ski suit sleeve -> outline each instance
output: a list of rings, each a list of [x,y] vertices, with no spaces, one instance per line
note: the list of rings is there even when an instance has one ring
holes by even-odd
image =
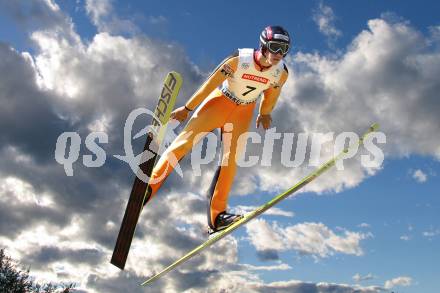
[[[272,111],[275,106],[276,103],[281,92],[281,89],[288,77],[288,71],[286,66],[284,66],[284,69],[281,77],[279,82],[273,86],[268,89],[264,91],[264,94],[260,104],[259,110],[259,114],[262,115],[269,115]]]
[[[219,86],[220,86],[225,79],[233,75],[233,73],[237,70],[238,62],[238,50],[237,52],[225,59],[213,72],[197,91],[193,95],[187,102],[185,105],[187,108],[193,110],[202,103],[205,98],[214,90]]]

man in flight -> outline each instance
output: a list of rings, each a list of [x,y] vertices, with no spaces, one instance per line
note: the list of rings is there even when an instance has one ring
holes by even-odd
[[[183,130],[162,155],[153,170],[144,203],[145,204],[154,196],[177,162],[183,158],[202,137],[200,133],[208,133],[217,128],[221,128],[223,150],[221,163],[216,172],[209,193],[208,225],[213,233],[224,229],[243,216],[227,213],[228,196],[236,173],[236,158],[241,154],[242,148],[238,143],[238,138],[248,130],[253,114],[257,99],[262,96],[258,110],[259,112],[256,122],[257,129],[261,124],[264,129],[269,129],[272,121],[271,113],[276,103],[282,88],[288,77],[288,71],[283,61],[290,48],[290,37],[287,31],[279,26],[268,26],[260,34],[260,49],[240,49],[221,63],[183,107],[176,109],[170,117],[181,122],[186,120],[191,112],[196,110]]]

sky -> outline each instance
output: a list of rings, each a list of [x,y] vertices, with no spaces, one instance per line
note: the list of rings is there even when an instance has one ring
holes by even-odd
[[[440,78],[440,33],[439,4],[435,1],[279,1],[275,4],[262,1],[198,1],[34,0],[0,1],[0,248],[30,270],[32,275],[38,281],[76,283],[76,292],[362,292],[437,293],[440,285],[440,212],[439,184],[440,164]],[[166,73],[173,70],[182,74],[184,82],[176,106],[182,106],[217,65],[238,48],[257,48],[259,34],[264,27],[273,24],[283,25],[292,36],[292,48],[284,60],[290,75],[271,117],[278,132],[299,134],[356,132],[363,133],[373,121],[379,123],[387,143],[378,144],[385,157],[377,168],[363,167],[359,155],[344,161],[344,170],[331,170],[300,191],[147,288],[138,285],[205,240],[207,191],[216,169],[215,161],[201,167],[201,176],[193,173],[190,156],[182,160],[183,179],[174,172],[141,216],[125,270],[120,271],[109,263],[134,176],[129,166],[113,156],[124,154],[124,125],[130,112],[140,107],[153,110]],[[228,203],[233,211],[250,211],[293,185],[315,168],[305,164],[292,168],[282,164],[281,141],[276,141],[270,166],[257,165],[252,168],[239,168]],[[78,160],[73,163],[72,176],[67,176],[65,169],[55,158],[57,140],[63,132],[77,132],[81,143]],[[104,165],[87,168],[87,136],[96,132],[106,132],[108,140],[99,143],[107,155]],[[253,144],[247,154],[261,154],[263,145]],[[264,136],[264,131],[253,126],[250,130]],[[133,142],[138,151],[142,145],[142,138]],[[141,128],[149,121],[140,121],[134,127]],[[330,156],[323,148],[323,159]]]

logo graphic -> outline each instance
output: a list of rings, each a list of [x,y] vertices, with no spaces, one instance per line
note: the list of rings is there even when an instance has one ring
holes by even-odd
[[[289,37],[285,35],[281,34],[274,34],[274,38],[277,39],[281,39],[287,42],[289,41]]]
[[[274,77],[278,77],[280,75],[281,71],[279,68],[277,69],[276,69],[272,76]]]
[[[129,164],[130,167],[139,179],[147,183],[149,182],[150,178],[140,170],[139,165],[149,160],[154,157],[155,153],[159,155],[163,153],[168,142],[172,141],[176,136],[173,131],[178,125],[177,123],[169,129],[172,137],[165,136],[164,141],[159,148],[160,149],[146,150],[135,156],[133,151],[131,135],[133,126],[136,118],[143,114],[151,115],[154,119],[155,123],[146,127],[133,136],[133,140],[144,136],[151,132],[154,133],[154,138],[158,137],[157,126],[162,126],[159,117],[149,110],[145,108],[138,108],[131,112],[126,121],[124,128],[124,147],[125,155],[114,155],[114,157]],[[169,153],[169,163],[173,164],[174,168],[181,177],[183,177],[183,173],[176,159],[173,160],[173,154]],[[157,145],[156,142],[150,145]],[[158,178],[159,180],[163,178]]]
[[[243,79],[255,81],[260,83],[267,84],[269,80],[268,79],[263,77],[257,76],[250,74],[243,74],[242,77]]]
[[[228,77],[233,77],[233,73],[234,73],[233,69],[227,64],[225,64],[222,66],[221,73],[224,75]]]
[[[245,70],[249,69],[250,65],[249,63],[242,63],[241,67],[243,67],[241,68]]]
[[[272,82],[270,85],[270,87],[276,88],[274,89],[280,88],[280,87],[279,83],[275,82]]]

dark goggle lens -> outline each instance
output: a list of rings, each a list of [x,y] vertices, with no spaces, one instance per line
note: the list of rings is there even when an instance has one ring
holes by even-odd
[[[267,46],[270,52],[275,53],[279,53],[283,54],[283,55],[287,53],[289,49],[289,45],[287,43],[275,42],[268,42],[268,46]]]

